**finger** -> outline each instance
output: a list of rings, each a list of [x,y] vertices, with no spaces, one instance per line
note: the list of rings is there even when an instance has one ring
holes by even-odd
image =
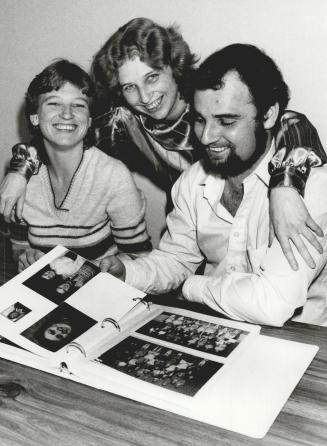
[[[297,235],[292,238],[292,242],[295,246],[303,259],[304,259],[306,263],[310,268],[314,269],[316,265],[313,258],[312,257],[304,243],[301,237],[302,236]]]
[[[0,214],[2,214],[3,216],[4,212],[5,204],[4,200],[0,198]]]
[[[12,209],[10,216],[10,222],[15,223],[17,223],[16,215],[16,211],[15,207],[13,208]]]
[[[16,204],[16,216],[18,220],[19,221],[23,220],[22,219],[24,203],[25,199],[25,195],[23,195],[23,196],[19,198]]]
[[[112,267],[112,260],[107,258],[100,260],[100,262],[99,267],[102,272],[109,272]]]
[[[42,252],[38,250],[35,252],[35,261],[36,261],[42,257],[43,256],[43,252]]]
[[[20,260],[18,263],[18,272],[21,272],[25,269],[23,264]]]
[[[275,233],[273,225],[271,220],[270,219],[269,228],[269,241],[268,245],[270,248],[272,244],[275,237]]]
[[[34,263],[35,261],[35,254],[34,250],[30,250],[32,251],[27,251],[26,254],[26,258],[28,266]]]
[[[321,254],[323,253],[323,247],[316,237],[315,236],[310,229],[306,228],[303,232],[302,230],[302,236],[306,238],[305,239],[309,241],[312,246]]]
[[[314,221],[310,215],[309,215],[306,221],[306,225],[315,233],[319,236],[322,237],[324,237],[324,235],[323,231],[319,225]]]
[[[19,265],[19,270],[21,271],[25,269],[29,266],[27,262],[26,253],[22,253],[24,254],[21,254],[19,258],[19,262],[18,267]]]
[[[13,202],[9,201],[8,200],[5,204],[4,208],[3,213],[4,220],[8,223],[12,222],[11,221],[11,214],[14,204]]]
[[[296,260],[291,246],[290,241],[288,238],[280,238],[279,242],[281,246],[283,252],[289,264],[293,270],[297,271],[298,269],[298,264]]]

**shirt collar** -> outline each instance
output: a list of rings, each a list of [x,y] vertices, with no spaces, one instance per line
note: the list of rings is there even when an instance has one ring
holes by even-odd
[[[270,147],[266,154],[256,168],[249,176],[245,178],[244,183],[245,183],[254,175],[255,175],[264,182],[264,183],[268,188],[270,180],[270,175],[268,169],[269,162],[270,162],[275,152],[275,140],[273,139]]]

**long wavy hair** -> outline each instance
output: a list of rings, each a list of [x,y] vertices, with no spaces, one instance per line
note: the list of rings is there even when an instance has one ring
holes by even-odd
[[[192,52],[175,25],[165,28],[146,18],[135,18],[121,27],[111,36],[94,57],[91,71],[96,87],[99,99],[113,105],[124,105],[118,78],[118,70],[126,60],[138,56],[142,62],[154,69],[159,70],[166,66],[170,67],[179,90],[182,96],[186,101],[190,101],[191,85],[191,77],[198,59]]]

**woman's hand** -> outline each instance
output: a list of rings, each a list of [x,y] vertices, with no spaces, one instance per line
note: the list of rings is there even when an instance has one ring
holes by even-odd
[[[32,264],[44,255],[45,254],[41,251],[36,249],[29,248],[20,255],[18,261],[18,271],[21,272]]]
[[[2,182],[0,186],[0,214],[3,214],[4,218],[7,223],[13,222],[20,221],[22,218],[23,208],[25,199],[26,189],[27,182],[24,176],[18,173],[9,172],[5,177]]]
[[[105,258],[101,260],[99,266],[102,272],[107,272],[111,274],[119,279],[123,281],[125,281],[126,275],[126,269],[123,263],[116,256],[112,255],[112,256],[105,257]]]
[[[309,267],[315,268],[315,263],[304,243],[302,237],[308,240],[311,244],[319,253],[323,253],[323,248],[314,234],[320,237],[324,236],[323,232],[310,215],[306,207],[304,202],[296,190],[290,187],[280,187],[271,189],[270,198],[270,222],[269,247],[271,245],[275,236],[276,236],[280,244],[284,254],[293,270],[298,270],[298,264],[295,258],[290,242],[293,243]]]

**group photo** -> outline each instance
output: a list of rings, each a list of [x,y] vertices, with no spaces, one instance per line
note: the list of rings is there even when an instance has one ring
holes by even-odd
[[[123,407],[125,397],[189,418],[184,427],[189,433],[193,419],[216,426],[216,431],[199,430],[198,440],[190,434],[185,444],[212,444],[217,432],[233,432],[229,444],[242,445],[242,435],[259,438],[271,435],[271,444],[282,445],[275,437],[276,417],[301,384],[314,409],[304,422],[293,421],[294,432],[282,434],[296,446],[300,432],[314,446],[327,442],[327,425],[317,408],[327,399],[327,126],[327,60],[325,55],[327,3],[323,0],[202,0],[151,0],[74,0],[67,5],[63,0],[4,0],[0,49],[4,62],[0,81],[2,114],[0,177],[0,297],[3,309],[0,318],[0,369],[6,376],[6,359],[52,373],[104,391],[118,394]],[[94,431],[87,444],[182,444],[180,434],[174,429],[161,435],[158,423],[153,438],[131,440],[123,427],[118,441]],[[128,307],[117,298],[112,312],[121,306],[121,320],[104,313],[100,322],[98,297],[112,296],[117,288],[105,286],[108,275],[134,297]],[[82,432],[89,427],[85,420],[68,444],[84,444]],[[46,255],[60,245],[68,251],[45,265]],[[214,395],[222,392],[223,406],[231,398],[226,410],[212,408]],[[308,384],[311,367],[319,367],[323,380]],[[34,428],[25,444],[43,444]],[[309,436],[306,426],[314,419],[318,424]],[[63,404],[71,404],[68,391],[61,396]],[[12,443],[4,425],[5,446]],[[259,340],[244,341],[253,331]],[[148,430],[147,420],[141,415],[142,429]],[[224,367],[215,363],[215,356],[223,358]],[[138,410],[129,412],[137,425]],[[91,279],[97,275],[97,285],[93,292]],[[69,307],[70,297],[80,310]],[[180,308],[182,313],[172,313],[170,307]],[[191,356],[194,349],[204,360]],[[78,340],[83,335],[88,348]],[[263,420],[254,422],[259,413]]]

